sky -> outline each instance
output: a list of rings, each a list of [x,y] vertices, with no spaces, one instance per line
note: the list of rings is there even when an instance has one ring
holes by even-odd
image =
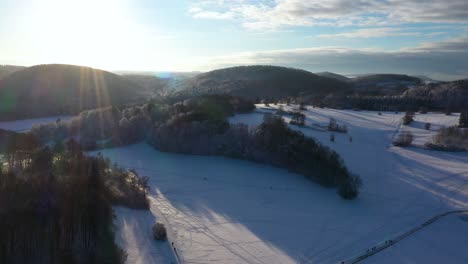
[[[328,71],[344,74],[387,73],[403,73],[415,75],[423,75],[442,80],[468,78],[468,0],[427,1],[421,0],[172,0],[0,0],[0,64],[25,65],[56,63],[84,65],[109,70],[160,71],[206,71],[219,68],[241,65],[263,64],[302,68],[313,72]]]

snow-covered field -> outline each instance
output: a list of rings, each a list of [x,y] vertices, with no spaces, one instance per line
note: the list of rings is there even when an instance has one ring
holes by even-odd
[[[30,119],[19,120],[9,121],[0,121],[0,129],[8,130],[18,132],[25,132],[31,129],[34,125],[43,123],[47,123],[56,122],[57,119],[66,120],[72,118],[72,116],[52,116],[54,117],[49,117]]]
[[[416,122],[409,127],[399,125],[403,114],[385,113],[380,116],[375,112],[322,109],[307,110],[307,124],[319,128],[326,125],[330,117],[348,126],[349,134],[336,133],[335,143],[328,141],[331,133],[309,128],[297,128],[339,152],[350,170],[360,175],[365,183],[359,199],[352,201],[342,200],[333,189],[326,189],[300,176],[281,169],[249,162],[223,158],[180,155],[160,152],[143,143],[120,148],[102,150],[103,154],[122,166],[134,168],[142,175],[150,177],[151,193],[150,198],[152,205],[161,211],[152,210],[152,215],[162,214],[170,224],[177,253],[184,263],[338,263],[364,253],[369,248],[418,225],[435,215],[453,209],[468,208],[468,153],[456,153],[429,151],[418,147],[400,148],[391,145],[392,137],[402,129],[410,129],[416,136],[416,142],[426,142],[434,132],[427,132],[418,122],[431,121],[433,128],[455,124],[458,117],[435,114],[416,115]],[[414,264],[429,260],[422,247],[431,248],[431,254],[439,256],[436,260],[444,259],[444,255],[456,250],[458,254],[453,254],[446,258],[451,263],[467,263],[466,240],[459,236],[431,237],[441,233],[448,225],[450,232],[468,230],[467,221],[459,221],[454,226],[452,217],[437,222],[397,245],[367,259],[365,263],[400,263],[409,260]],[[139,250],[143,245],[147,245],[149,234],[153,220],[140,222],[140,217],[129,217],[130,213],[125,213],[127,225],[141,227],[141,235],[126,240],[125,249],[131,253],[137,252],[140,259],[157,259],[157,250]],[[253,125],[261,122],[263,109],[259,109],[256,113],[235,116],[229,120],[233,123],[243,122]],[[445,239],[432,247],[429,240]]]
[[[417,263],[468,263],[466,248],[468,244],[468,219],[467,215],[450,215],[434,223],[426,228],[421,230],[413,235],[369,258],[361,263],[389,263],[387,264],[400,263],[410,264]]]
[[[138,210],[134,210],[122,207],[114,207],[114,211],[116,218],[115,222],[116,228],[116,241],[119,246],[126,250],[127,256],[127,263],[136,264],[159,263],[177,263],[168,243],[166,242],[155,241],[151,234],[151,228],[157,220],[152,211]]]

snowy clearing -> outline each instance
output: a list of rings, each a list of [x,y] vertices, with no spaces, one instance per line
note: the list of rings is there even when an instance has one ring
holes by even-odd
[[[322,187],[300,176],[284,170],[250,162],[216,157],[205,157],[162,153],[143,143],[119,148],[102,150],[103,154],[123,167],[134,168],[142,175],[150,177],[151,192],[150,199],[152,205],[158,208],[170,223],[177,252],[184,263],[338,263],[366,252],[369,247],[382,242],[418,225],[435,215],[451,210],[468,208],[468,152],[455,153],[431,151],[417,147],[399,148],[391,145],[392,138],[399,130],[403,114],[368,112],[313,108],[306,112],[306,123],[325,126],[331,117],[348,126],[349,134],[335,133],[335,143],[329,140],[330,133],[308,128],[293,127],[329,146],[339,152],[349,169],[363,178],[364,186],[360,197],[353,201],[345,201],[338,197],[333,190]],[[403,241],[393,252],[391,248],[382,251],[388,263],[401,263],[410,255],[412,259],[418,260],[425,257],[418,243]],[[464,249],[466,244],[454,243],[460,240],[455,237],[431,249],[431,254],[443,256],[450,247],[458,252],[452,263],[468,259],[468,253]],[[261,109],[254,113],[235,116],[229,120],[233,123],[243,122],[253,125],[261,122],[262,116]],[[458,118],[437,114],[420,115],[431,120],[434,129],[439,125],[452,125]],[[424,128],[419,129],[416,122],[414,127],[410,126],[421,140],[430,136]],[[124,248],[131,252],[143,242],[144,235]],[[365,263],[380,263],[383,259],[377,254],[367,259]],[[152,259],[152,250],[138,253],[150,255],[141,258]],[[406,255],[398,254],[404,250]],[[132,221],[139,221],[136,216]]]
[[[467,263],[467,257],[466,250],[462,250],[468,243],[468,238],[466,235],[468,232],[468,215],[450,215],[438,221],[426,228],[410,236],[401,242],[396,244],[368,259],[361,263],[395,263],[396,261],[403,264],[408,263]]]
[[[116,243],[122,248],[126,250],[127,256],[127,263],[137,264],[156,263],[177,263],[170,248],[170,244],[166,242],[155,241],[152,236],[151,229],[157,219],[151,211],[139,210],[135,210],[122,207],[114,207],[114,211],[116,218],[114,222],[116,226]]]
[[[8,130],[18,132],[26,132],[31,129],[34,125],[38,124],[56,122],[56,120],[60,118],[62,120],[67,120],[73,117],[74,116],[52,116],[54,117],[49,117],[30,119],[19,120],[9,121],[0,121],[0,129]]]

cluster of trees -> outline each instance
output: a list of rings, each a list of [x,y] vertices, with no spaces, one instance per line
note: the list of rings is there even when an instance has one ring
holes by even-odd
[[[229,126],[229,123],[209,119],[201,121],[178,117],[174,120],[172,119],[158,127],[155,127],[151,135],[150,142],[154,147],[163,151],[202,155],[220,155],[238,159],[243,159],[267,164],[288,169],[293,172],[301,174],[325,186],[338,188],[339,194],[346,199],[352,199],[357,197],[361,183],[359,177],[350,173],[337,153],[296,131],[290,129],[281,117],[270,115],[265,115],[263,123],[255,129],[250,129],[244,124]]]
[[[360,180],[353,180],[357,177],[350,174],[336,152],[332,151],[300,133],[289,129],[281,117],[266,116],[263,124],[256,129],[250,130],[246,125],[230,125],[226,118],[236,113],[252,111],[255,106],[250,102],[237,97],[222,95],[212,95],[193,98],[171,104],[156,104],[151,102],[140,106],[135,106],[120,110],[113,108],[108,108],[85,112],[75,119],[64,122],[60,121],[53,124],[33,128],[31,132],[41,138],[43,142],[49,142],[63,132],[68,137],[78,138],[87,150],[102,146],[129,144],[133,142],[146,139],[151,145],[162,151],[190,154],[205,155],[219,155],[265,163],[284,168],[304,175],[326,186],[338,186],[342,196],[347,199],[355,198],[359,191]],[[295,115],[300,125],[304,120],[305,116],[299,113]]]
[[[337,102],[333,102],[335,106],[350,108],[354,108],[366,110],[383,111],[418,111],[420,108],[440,110],[440,108],[435,108],[434,104],[432,99],[427,97],[414,97],[410,96],[406,97],[400,96],[360,96],[357,95],[344,98],[337,98]],[[326,104],[330,106],[330,103]]]
[[[3,149],[0,170],[0,259],[5,263],[124,263],[126,254],[114,243],[112,204],[118,204],[141,209],[148,209],[146,194],[148,189],[147,179],[139,177],[135,172],[129,172],[115,166],[101,156],[92,157],[84,155],[80,145],[73,140],[55,144],[52,148],[42,146],[31,134],[17,134],[9,137],[7,147]]]
[[[468,130],[465,130],[456,126],[451,127],[443,128],[439,130],[437,134],[433,137],[431,141],[426,143],[424,147],[435,150],[448,151],[463,151],[468,150]]]
[[[346,125],[342,125],[338,124],[336,120],[334,118],[330,118],[328,126],[328,130],[342,133],[347,133],[348,131],[347,127]]]
[[[467,128],[468,126],[468,112],[463,112],[460,114],[459,121],[459,127],[462,128]]]
[[[433,83],[425,85],[420,86],[412,89],[408,89],[403,96],[406,97],[410,97],[429,98],[432,102],[431,107],[434,109],[445,110],[448,112],[456,112],[466,110],[468,107],[468,79],[454,81],[438,83]]]
[[[107,107],[83,112],[78,116],[66,121],[57,120],[57,122],[53,123],[37,125],[32,128],[31,133],[43,143],[52,142],[69,138],[74,138],[82,145],[85,150],[92,150],[106,147],[110,147],[131,144],[147,139],[153,128],[169,122],[178,122],[181,120],[213,120],[221,122],[226,122],[226,117],[234,114],[252,111],[255,107],[251,102],[237,97],[220,95],[193,98],[172,104],[168,104],[151,102],[145,104],[132,106],[125,108],[121,110],[115,107]]]
[[[399,133],[393,141],[393,145],[401,147],[406,147],[411,145],[414,138],[413,134],[411,132],[407,131],[403,131]]]
[[[402,123],[405,125],[407,125],[411,124],[414,120],[414,114],[415,113],[407,111],[409,112],[406,112],[402,119]]]
[[[305,114],[298,112],[293,112],[291,118],[290,124],[298,125],[299,126],[305,126]]]

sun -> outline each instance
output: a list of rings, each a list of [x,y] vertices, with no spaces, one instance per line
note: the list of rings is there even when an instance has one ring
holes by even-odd
[[[81,0],[77,1],[65,0],[35,0],[30,7],[31,37],[29,41],[33,41],[43,61],[60,62],[67,62],[75,64],[112,68],[119,64],[132,64],[132,60],[142,49],[140,43],[144,43],[145,35],[142,28],[138,26],[131,12],[131,1],[115,0]]]

